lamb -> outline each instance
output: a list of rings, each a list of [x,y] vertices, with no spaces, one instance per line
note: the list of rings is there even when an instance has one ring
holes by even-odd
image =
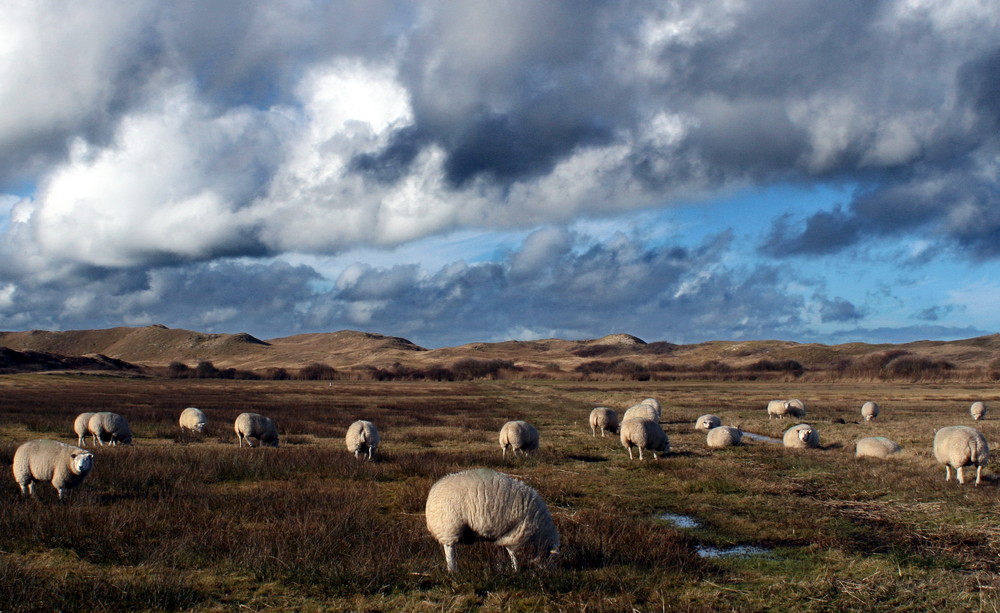
[[[133,444],[133,435],[127,420],[122,416],[113,412],[99,412],[92,415],[88,423],[88,428],[102,447],[107,442],[111,447],[120,444]]]
[[[40,439],[24,443],[17,448],[13,460],[13,472],[15,479],[20,486],[22,495],[35,495],[34,486],[36,482],[49,482],[57,490],[59,500],[63,500],[68,491],[80,485],[92,469],[94,457],[92,453],[81,448],[52,440]]]
[[[895,442],[885,437],[878,436],[859,439],[856,444],[855,458],[865,457],[885,459],[900,451],[901,447]]]
[[[786,430],[783,436],[783,445],[787,448],[793,448],[802,449],[819,447],[819,434],[813,427],[807,424],[799,424]]]
[[[372,422],[364,420],[357,420],[350,425],[345,436],[346,449],[354,453],[355,458],[359,458],[359,453],[363,454],[367,454],[367,459],[372,460],[374,453],[380,442],[380,436],[376,427]]]
[[[455,546],[459,543],[470,544],[480,540],[494,543],[507,549],[515,571],[519,570],[519,557],[525,557],[547,567],[557,560],[560,544],[560,537],[545,503],[537,491],[524,483],[507,475],[487,469],[474,469],[446,475],[433,485],[428,495],[425,508],[426,521],[429,532],[443,547],[448,572],[457,571]]]
[[[204,412],[197,408],[190,407],[183,410],[179,418],[179,424],[182,431],[186,429],[195,432],[202,433],[207,423],[207,418]]]
[[[987,408],[985,404],[981,401],[977,401],[972,404],[970,408],[970,413],[974,420],[982,420],[985,416],[987,412]]]
[[[707,446],[711,448],[720,448],[740,445],[742,438],[742,432],[738,427],[724,426],[718,426],[709,430],[707,434],[706,441]]]
[[[519,420],[517,421],[508,421],[502,427],[499,434],[499,443],[503,451],[503,458],[505,458],[507,449],[510,448],[516,458],[517,451],[521,451],[525,456],[531,451],[538,449],[539,445],[539,434],[536,428],[527,422]]]
[[[707,414],[701,416],[696,420],[695,429],[700,431],[707,432],[714,428],[721,426],[721,419],[715,415]]]
[[[861,414],[865,421],[871,421],[878,417],[880,410],[878,404],[873,401],[866,401],[861,408]]]
[[[619,428],[619,420],[616,412],[608,407],[596,407],[591,411],[589,421],[592,431],[593,436],[596,437],[596,432],[599,427],[604,438],[606,432],[617,433]]]
[[[964,485],[963,466],[976,466],[976,486],[980,485],[982,468],[989,463],[989,447],[985,438],[978,430],[965,426],[951,426],[939,429],[935,435],[933,445],[934,454],[938,462],[946,466],[946,481],[950,480],[950,468],[955,467],[958,482]]]
[[[257,438],[260,444],[275,447],[279,447],[279,439],[276,427],[272,419],[257,413],[241,413],[234,422],[234,429],[242,448],[244,439],[249,447],[253,447],[250,437]]]
[[[75,420],[73,428],[78,437],[78,445],[82,447],[86,447],[86,438],[88,434],[92,436],[92,444],[96,444],[97,442],[96,436],[93,436],[93,432],[89,428],[89,422],[95,413],[91,412],[85,412],[78,415]]]
[[[648,404],[639,404],[627,409],[622,419],[622,422],[629,419],[634,418],[647,419],[656,423],[658,423],[660,418],[660,413],[652,406]]]
[[[640,460],[643,460],[643,449],[650,450],[655,460],[658,452],[665,454],[670,450],[668,436],[656,422],[648,419],[638,418],[628,418],[622,421],[620,428],[620,439],[622,444],[629,452],[630,460],[633,459],[632,446],[638,447]]]

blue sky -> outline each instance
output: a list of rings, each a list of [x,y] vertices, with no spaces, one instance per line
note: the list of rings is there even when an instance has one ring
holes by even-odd
[[[155,323],[210,332],[248,332],[262,338],[349,328],[402,336],[429,347],[511,339],[596,337],[616,332],[675,342],[771,338],[824,343],[953,339],[996,333],[1000,237],[1000,9],[989,0],[880,0],[858,4],[807,0],[632,2],[526,1],[184,2],[22,1],[0,5],[0,79],[9,85],[0,91],[0,329],[79,329]]]

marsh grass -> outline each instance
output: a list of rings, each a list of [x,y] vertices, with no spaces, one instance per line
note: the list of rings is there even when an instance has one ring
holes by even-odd
[[[946,483],[929,449],[936,428],[968,422],[968,404],[997,397],[990,386],[787,383],[482,381],[450,383],[119,379],[33,375],[0,377],[0,458],[8,475],[0,484],[0,586],[0,611],[95,610],[204,610],[599,611],[834,610],[990,610],[1000,605],[1000,528],[994,525],[998,481],[991,469],[982,488]],[[426,532],[422,508],[432,482],[451,471],[490,467],[525,480],[543,494],[563,538],[558,569],[512,573],[504,550],[486,543],[460,547],[458,574],[444,573],[442,551]],[[8,470],[15,448],[26,439],[46,437],[73,442],[72,421],[78,411],[113,410],[127,416],[138,438],[135,447],[97,447],[94,473],[61,504],[50,486],[40,488],[39,500],[22,500]],[[822,449],[799,452],[760,442],[711,451],[693,427],[695,418],[709,411],[746,430],[778,438],[795,421],[768,420],[764,408],[769,398],[806,399],[809,421],[820,430]],[[648,396],[659,398],[672,452],[662,459],[630,462],[616,437],[592,437],[586,419],[591,407],[601,404],[622,410]],[[283,441],[279,449],[238,449],[230,423],[242,411],[261,412],[275,418]],[[542,448],[527,458],[502,459],[496,433],[507,419],[529,419],[541,430]],[[343,432],[358,417],[377,422],[384,441],[374,462],[358,461],[344,449]],[[853,459],[854,440],[871,435],[889,436],[905,447],[899,458],[885,462]],[[211,420],[205,434],[180,433],[175,418],[187,405],[202,408]],[[695,548],[752,545],[770,550],[767,556],[702,559]],[[655,518],[676,512],[698,519],[696,528],[680,529]],[[877,422],[860,421],[860,404],[875,399],[884,411]],[[1000,436],[1000,420],[975,423],[991,442]]]

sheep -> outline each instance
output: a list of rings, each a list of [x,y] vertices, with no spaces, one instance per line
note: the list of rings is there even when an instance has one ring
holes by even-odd
[[[657,399],[653,398],[646,398],[638,404],[650,406],[656,411],[657,417],[658,421],[662,413],[662,409],[661,405]]]
[[[668,436],[656,422],[648,419],[638,418],[629,418],[621,421],[620,432],[620,442],[629,452],[630,460],[634,458],[632,452],[632,445],[639,449],[639,459],[643,460],[643,449],[650,450],[655,460],[658,452],[665,454],[670,450]]]
[[[94,454],[75,446],[48,439],[39,439],[24,443],[17,448],[13,460],[13,473],[23,496],[35,495],[34,486],[36,482],[49,482],[57,490],[59,500],[63,500],[67,492],[81,484],[93,467]]]
[[[739,445],[742,439],[742,432],[738,427],[724,426],[717,426],[707,431],[706,442],[707,446],[711,448],[720,448]]]
[[[855,458],[866,457],[884,459],[900,451],[901,447],[895,442],[885,437],[878,436],[859,439],[856,444]]]
[[[249,447],[253,447],[250,437],[257,438],[260,444],[275,447],[279,447],[279,439],[276,427],[272,419],[257,413],[241,413],[234,422],[234,430],[238,436],[240,447],[242,447],[244,439]]]
[[[789,405],[787,400],[772,400],[768,402],[767,408],[767,412],[770,420],[775,418],[780,419],[784,419],[788,412]]]
[[[622,421],[623,422],[628,419],[636,418],[645,419],[658,423],[660,418],[660,414],[653,406],[646,404],[639,404],[633,406],[627,410],[623,416]]]
[[[113,412],[99,412],[92,415],[88,423],[88,428],[102,447],[106,442],[111,446],[121,444],[133,444],[133,435],[126,419],[122,416]]]
[[[179,418],[179,425],[182,432],[186,429],[195,432],[202,433],[207,423],[207,418],[204,412],[197,408],[190,407],[183,410]]]
[[[707,414],[701,416],[696,420],[695,429],[700,431],[707,432],[714,428],[721,426],[721,419],[715,415]]]
[[[987,412],[987,408],[985,404],[981,401],[977,401],[972,404],[970,408],[970,412],[973,419],[978,421],[983,419]]]
[[[380,436],[376,427],[372,422],[364,420],[357,420],[350,425],[345,436],[345,441],[347,450],[354,453],[355,458],[359,458],[359,453],[363,454],[367,454],[367,459],[372,460],[374,453],[380,442]]]
[[[503,457],[505,460],[507,448],[510,448],[516,458],[517,451],[521,451],[525,456],[531,451],[538,449],[539,445],[539,434],[536,428],[527,422],[518,420],[519,421],[508,421],[502,427],[499,434],[499,443],[503,452]]]
[[[92,444],[97,444],[97,440],[93,433],[89,428],[89,422],[95,413],[91,412],[85,412],[78,415],[75,420],[73,428],[78,437],[78,445],[82,447],[86,447],[86,438],[88,434],[92,436]]]
[[[804,418],[806,415],[806,407],[804,402],[798,399],[792,399],[788,401],[788,414],[800,419]]]
[[[979,431],[967,426],[950,426],[939,429],[935,434],[933,445],[934,454],[938,462],[946,466],[946,481],[950,480],[950,468],[955,467],[958,483],[964,485],[963,466],[976,466],[976,486],[980,485],[982,468],[989,463],[989,447],[985,438]]]
[[[880,412],[879,405],[873,401],[866,401],[861,408],[861,414],[865,421],[871,421],[878,417]]]
[[[619,422],[617,413],[614,410],[607,407],[596,407],[591,411],[589,421],[593,436],[596,437],[596,432],[599,427],[604,438],[606,432],[617,433],[619,428]]]
[[[813,427],[807,424],[799,424],[786,430],[783,436],[783,445],[787,448],[795,448],[802,449],[819,447],[819,434]]]
[[[481,540],[506,548],[515,571],[519,570],[519,557],[525,557],[545,566],[551,565],[559,557],[560,537],[542,497],[530,486],[505,474],[486,469],[473,469],[447,475],[433,485],[428,495],[425,508],[426,524],[430,533],[443,547],[448,572],[455,572],[457,568],[455,547],[457,543],[468,544]]]

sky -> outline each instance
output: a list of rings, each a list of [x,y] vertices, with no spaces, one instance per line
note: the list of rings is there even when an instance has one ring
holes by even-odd
[[[587,339],[624,331],[649,341],[784,340],[821,343],[950,340],[1000,332],[1000,32],[1000,6],[993,0],[646,0],[260,1],[246,0],[5,0],[0,12],[0,330],[68,330],[157,324],[206,332],[247,332],[263,339],[346,328],[404,337],[424,346],[546,338]]]

